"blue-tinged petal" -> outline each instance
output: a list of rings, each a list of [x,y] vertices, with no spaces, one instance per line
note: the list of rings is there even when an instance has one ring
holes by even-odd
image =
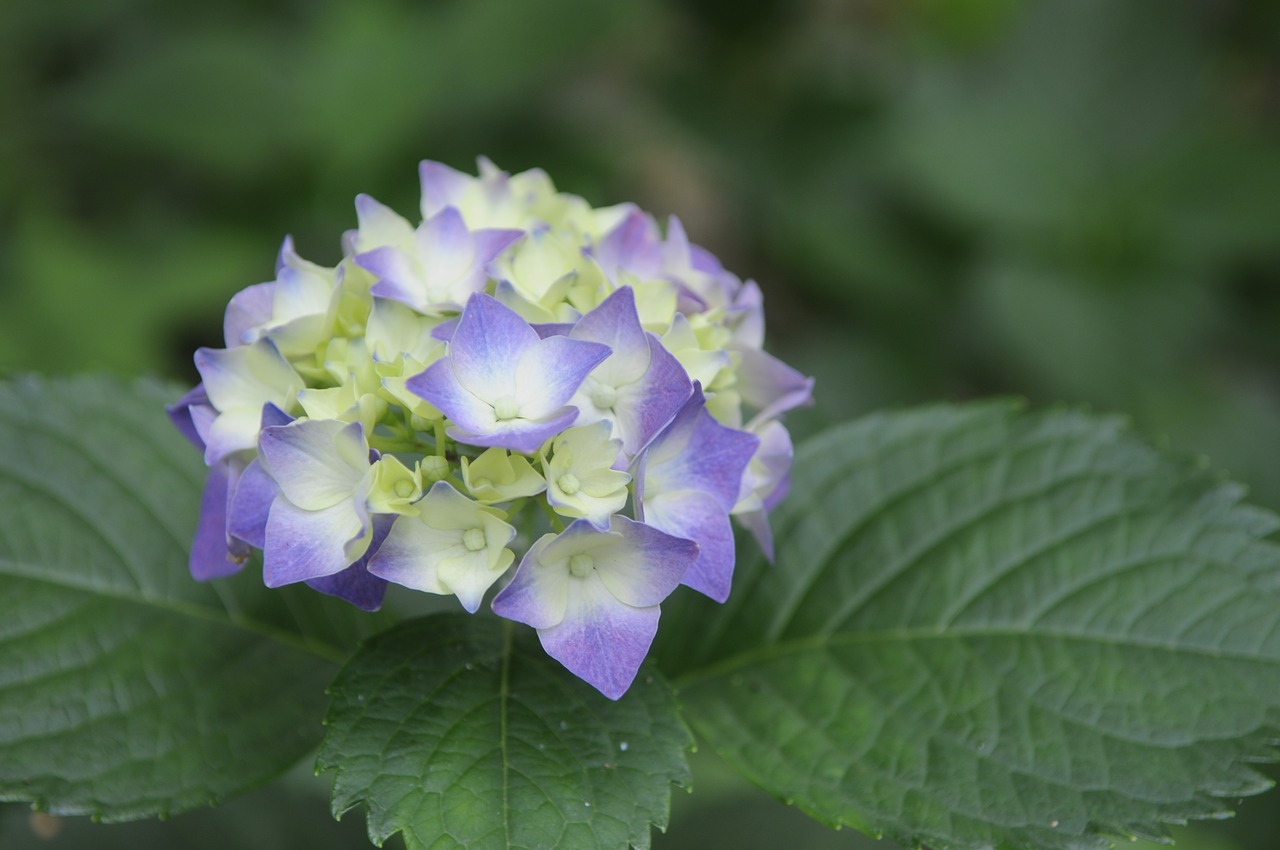
[[[705,409],[705,399],[696,383],[691,397],[667,427],[651,444],[646,453],[642,486],[644,499],[651,498],[663,492],[693,489],[707,493],[716,499],[726,513],[738,502],[743,473],[758,447],[759,441],[755,435],[721,425]]]
[[[260,425],[260,411],[250,407],[245,407],[226,411],[205,422],[206,411],[196,408],[192,408],[192,418],[205,443],[205,463],[210,466],[223,462],[238,453],[251,451],[256,446]]]
[[[775,420],[755,426],[761,441],[760,446],[743,476],[740,497],[732,512],[739,523],[751,532],[768,559],[772,562],[774,555],[773,540],[767,514],[788,494],[790,487],[790,469],[794,451],[789,433],[781,423]]]
[[[648,334],[648,342],[651,348],[649,367],[641,379],[631,384],[618,388],[616,401],[612,409],[617,435],[622,441],[624,454],[632,459],[668,425],[691,397],[693,385],[683,367],[655,336]]]
[[[287,250],[282,250],[285,266],[279,270],[273,294],[272,319],[276,322],[288,322],[306,316],[316,316],[322,319],[329,310],[337,283],[335,270],[322,267],[299,256],[292,248],[291,243],[287,243]]]
[[[708,494],[694,490],[680,490],[645,500],[643,514],[644,523],[676,537],[693,541],[698,545],[698,555],[680,582],[720,603],[728,598],[731,586],[735,559],[734,537],[728,514],[720,504]]]
[[[662,247],[656,225],[649,216],[638,210],[633,210],[592,249],[591,253],[610,280],[616,282],[621,271],[645,279],[658,276],[662,270]]]
[[[426,220],[415,233],[419,256],[423,260],[424,274],[430,290],[451,293],[453,284],[462,282],[475,273],[478,259],[473,238],[460,213],[455,207],[449,206]]]
[[[447,206],[456,206],[464,193],[476,179],[444,164],[432,161],[422,161],[419,167],[421,187],[421,215],[425,221]]]
[[[470,392],[491,404],[496,400],[514,395],[516,388],[514,364],[520,362],[526,352],[540,343],[537,334],[520,316],[490,296],[479,293],[470,296],[451,341],[448,356],[460,384]],[[563,399],[551,409],[564,405]]]
[[[303,510],[322,510],[350,498],[369,469],[369,449],[359,422],[346,424],[336,420],[302,420],[288,425],[264,429],[259,439],[259,454],[262,464],[281,488],[285,498]]]
[[[266,529],[264,552],[264,582],[269,588],[334,574],[351,565],[363,554],[370,537],[369,530],[352,498],[322,510],[312,511],[303,510],[282,496],[273,501]]]
[[[728,324],[733,329],[732,346],[740,350],[764,348],[764,326],[763,295],[756,281],[748,280],[737,293],[727,315]]]
[[[528,455],[536,454],[544,443],[553,436],[571,425],[577,416],[577,410],[571,407],[565,407],[553,415],[538,420],[520,419],[497,421],[489,429],[472,431],[462,427],[451,427],[446,431],[451,438],[467,445],[502,448]]]
[[[379,610],[384,600],[387,584],[385,580],[370,573],[367,568],[369,560],[378,550],[390,529],[394,519],[391,515],[373,517],[372,536],[368,550],[352,565],[337,573],[307,581],[308,586],[320,592],[343,599],[362,610],[370,612]]]
[[[402,517],[397,520],[386,540],[370,563],[370,572],[388,581],[415,590],[447,596],[450,591],[439,582],[438,562],[441,557],[448,557],[461,554],[463,549],[461,535],[457,530],[437,528],[427,524],[420,513],[417,517]]]
[[[566,568],[556,568],[554,562],[546,569],[540,559],[547,546],[556,540],[556,534],[546,534],[535,543],[525,555],[510,583],[499,592],[492,602],[492,610],[500,616],[541,629],[551,628],[564,620],[568,602],[568,588],[571,576]]]
[[[497,422],[492,404],[479,398],[460,383],[453,367],[452,360],[447,357],[432,364],[424,371],[406,380],[405,388],[435,406],[462,430],[477,433],[489,433]]]
[[[343,570],[332,575],[306,581],[309,587],[327,595],[338,597],[367,612],[377,612],[382,606],[388,582],[369,573],[362,563],[358,562]]]
[[[430,334],[433,339],[446,342],[450,342],[456,330],[460,317],[453,317],[442,321],[432,329]]]
[[[202,377],[205,390],[212,405],[221,413],[244,408],[252,410],[256,416],[264,404],[270,402],[286,410],[291,409],[297,392],[303,388],[303,382],[294,369],[271,342],[264,339],[248,345],[225,349],[199,348],[195,355],[195,364]]]
[[[271,505],[281,490],[256,458],[245,469],[238,482],[230,503],[226,524],[226,534],[239,539],[258,549],[265,548],[265,533]]]
[[[482,290],[487,282],[489,265],[505,248],[524,236],[523,230],[468,229],[460,212],[454,206],[447,206],[429,218],[414,232],[408,244],[380,247],[356,256],[356,263],[380,278],[371,289],[373,295],[400,301],[420,312],[435,314],[460,308],[470,294]]]
[[[516,530],[504,521],[506,515],[497,509],[478,503],[462,495],[446,482],[437,482],[419,503],[419,514],[399,519],[369,567],[371,572],[397,584],[425,592],[456,595],[468,612],[477,610],[487,589],[502,576],[514,559],[514,554],[506,547],[515,536]]]
[[[355,202],[358,222],[358,229],[354,247],[357,252],[364,253],[383,246],[404,246],[411,242],[413,235],[413,228],[404,218],[370,196],[362,193],[357,195]]]
[[[747,406],[757,411],[752,421],[762,422],[774,419],[788,410],[811,403],[814,379],[806,376],[775,357],[759,349],[745,349],[737,351],[741,356],[736,388]]]
[[[639,523],[620,516],[613,516],[609,530],[617,536],[610,544],[591,551],[593,565],[608,591],[621,602],[634,607],[656,606],[681,583],[700,552],[698,545],[693,541],[669,534],[646,523]]]
[[[574,323],[564,322],[551,322],[547,323],[533,323],[531,326],[542,340],[554,336],[568,336],[574,327]]]
[[[233,296],[229,302],[224,315],[224,337],[227,348],[232,348],[253,342],[257,337],[256,329],[271,321],[274,297],[275,281],[251,285]]]
[[[630,287],[622,287],[610,295],[594,309],[583,316],[576,324],[570,334],[570,338],[605,344],[611,348],[611,355],[593,372],[593,377],[615,386],[631,383],[640,379],[649,367],[650,347],[637,313],[634,292]]]
[[[569,582],[567,589],[567,613],[558,625],[538,631],[540,642],[549,655],[559,661],[570,671],[613,700],[620,698],[629,688],[646,656],[657,630],[660,613],[659,606],[636,608],[620,602],[608,591],[598,576]]]
[[[610,350],[606,345],[572,339],[561,336],[553,336],[535,342],[536,348],[520,361],[515,371],[514,398],[521,417],[539,419],[551,415],[567,404],[589,373],[610,355]],[[538,336],[530,329],[536,341]]]
[[[202,496],[199,518],[190,553],[189,566],[191,574],[198,582],[231,575],[239,571],[243,565],[243,559],[235,557],[229,549],[227,534],[227,502],[236,476],[227,463],[219,463],[210,468]]]
[[[415,309],[426,309],[429,305],[420,277],[421,270],[410,255],[400,248],[384,246],[356,255],[354,259],[355,264],[375,275],[379,279],[369,288],[372,295],[397,301]]]
[[[193,419],[193,408],[201,407],[212,410],[208,397],[201,382],[192,388],[179,399],[171,405],[166,406],[166,412],[174,426],[196,447],[203,450],[206,445]]]
[[[284,425],[294,421],[294,418],[277,406],[268,402],[263,406],[260,423],[260,428],[265,428]]]
[[[767,512],[763,510],[756,510],[751,512],[734,515],[734,520],[751,534],[770,563],[775,560],[775,551],[771,528]]]

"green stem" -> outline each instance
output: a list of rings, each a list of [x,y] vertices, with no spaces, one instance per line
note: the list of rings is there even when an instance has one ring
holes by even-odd
[[[438,419],[435,423],[434,430],[437,456],[447,459],[447,440],[445,432],[444,419]]]
[[[549,504],[545,499],[535,499],[550,523],[553,530],[559,533],[563,532],[565,528],[562,518],[557,514],[553,510]]]

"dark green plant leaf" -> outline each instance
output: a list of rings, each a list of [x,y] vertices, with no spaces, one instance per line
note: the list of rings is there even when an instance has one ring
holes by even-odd
[[[543,652],[530,631],[490,617],[438,615],[404,623],[368,642],[342,671],[332,690],[334,701],[326,720],[329,729],[319,754],[318,769],[336,771],[332,810],[339,816],[361,802],[367,805],[369,835],[376,844],[401,831],[409,848],[602,848],[649,847],[651,824],[666,828],[671,783],[689,784],[685,753],[693,741],[679,717],[669,685],[646,666],[624,698],[614,703],[571,675]]]
[[[781,541],[776,566],[747,556],[724,611],[695,603],[668,610],[662,653],[696,730],[754,781],[826,822],[851,824],[915,847],[1050,850],[1105,847],[1102,835],[1163,834],[1164,824],[1227,813],[1222,799],[1263,791],[1270,783],[1245,762],[1274,759],[1280,722],[1280,549],[1262,538],[1278,527],[1274,515],[1240,504],[1241,491],[1190,462],[1156,451],[1115,419],[1067,411],[1027,414],[1005,403],[876,415],[808,442],[797,458],[792,494],[774,520]]]
[[[90,814],[109,821],[168,814],[223,800],[280,772],[313,748],[320,737],[324,688],[357,638],[357,619],[344,604],[308,590],[283,594],[266,591],[251,567],[233,579],[199,585],[187,575],[187,549],[196,519],[203,475],[199,454],[171,428],[162,406],[177,395],[153,384],[102,378],[52,381],[26,379],[0,384],[0,740],[0,800],[27,800],[57,814]]]

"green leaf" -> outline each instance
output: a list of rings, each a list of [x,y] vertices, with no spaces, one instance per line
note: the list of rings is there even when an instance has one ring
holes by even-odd
[[[367,804],[369,837],[378,844],[401,831],[409,848],[600,848],[649,847],[650,824],[666,828],[671,783],[689,784],[685,753],[692,739],[681,721],[669,686],[648,666],[623,698],[614,703],[571,675],[543,652],[530,631],[491,617],[440,615],[402,623],[366,644],[342,671],[332,690],[334,701],[326,720],[329,729],[319,754],[318,769],[336,771],[332,808],[337,817],[360,803]]]
[[[177,395],[156,385],[101,378],[51,381],[24,379],[0,384],[0,623],[0,800],[27,800],[57,814],[90,814],[109,821],[168,814],[223,800],[278,773],[313,749],[322,732],[323,690],[358,636],[357,621],[345,604],[304,589],[296,593],[267,592],[252,568],[233,579],[198,585],[187,573],[187,552],[197,515],[204,471],[198,454],[169,423],[162,406]]]
[[[1240,504],[1241,491],[1193,463],[1155,450],[1116,419],[1068,411],[1025,413],[1010,404],[987,404],[873,416],[808,442],[797,456],[791,497],[773,518],[780,541],[776,565],[746,557],[724,611],[698,603],[667,610],[662,651],[694,728],[753,781],[829,824],[849,824],[912,846],[1052,850],[1105,847],[1104,835],[1164,835],[1164,824],[1227,814],[1221,798],[1257,793],[1270,784],[1245,762],[1275,759],[1280,717],[1280,549],[1262,538],[1277,528],[1276,516]]]

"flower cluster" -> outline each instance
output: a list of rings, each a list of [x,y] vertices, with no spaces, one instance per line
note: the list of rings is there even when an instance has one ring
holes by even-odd
[[[786,494],[792,447],[779,415],[810,400],[812,381],[762,350],[764,325],[760,289],[726,271],[711,254],[690,243],[674,217],[663,234],[653,219],[629,204],[599,209],[556,190],[541,170],[509,176],[482,159],[478,178],[429,161],[421,165],[421,223],[416,226],[366,195],[355,199],[359,227],[343,235],[343,260],[331,269],[303,260],[286,238],[272,280],[235,294],[224,315],[225,349],[199,349],[194,358],[203,381],[169,409],[174,422],[202,451],[210,470],[189,566],[200,581],[232,574],[259,548],[268,587],[302,582],[370,611],[380,607],[387,583],[455,597],[471,613],[518,562],[491,602],[494,613],[535,627],[546,652],[612,699],[627,690],[656,633],[660,603],[681,583],[720,602],[729,595],[734,563],[732,515],[773,555],[767,512]]]

